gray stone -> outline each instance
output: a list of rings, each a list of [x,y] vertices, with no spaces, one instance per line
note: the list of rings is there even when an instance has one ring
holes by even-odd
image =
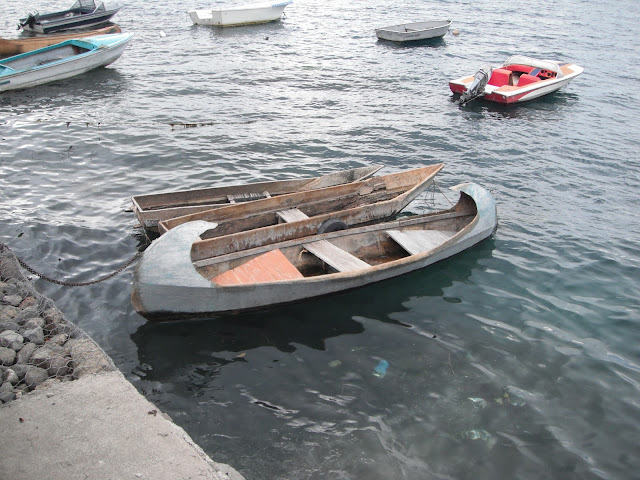
[[[26,308],[18,311],[17,315],[15,315],[15,321],[22,325],[28,320],[35,317],[39,317],[39,312],[37,306],[30,306]]]
[[[3,373],[2,378],[3,382],[7,382],[11,384],[11,385],[15,385],[21,380],[13,369],[8,369]]]
[[[39,317],[33,317],[29,319],[27,319],[24,323],[24,327],[22,327],[26,330],[36,328],[44,328],[45,326],[45,321],[43,318]]]
[[[0,347],[0,364],[10,366],[14,364],[16,356],[16,352],[13,349],[5,347]]]
[[[24,338],[33,343],[40,345],[44,344],[45,338],[43,329],[39,327],[30,329],[23,332]]]
[[[1,299],[2,303],[16,307],[20,304],[23,299],[21,296],[16,294],[17,295],[6,295]]]
[[[27,386],[32,389],[36,387],[47,380],[49,377],[47,370],[39,367],[31,366],[28,370],[24,378],[24,380]]]
[[[51,345],[63,346],[67,341],[69,339],[69,335],[65,333],[61,333],[54,336],[48,341],[48,344]]]
[[[55,308],[49,308],[43,313],[43,317],[45,321],[45,329],[53,335],[65,332],[58,331],[58,328],[67,324],[61,312]]]
[[[18,290],[17,286],[13,284],[8,283],[4,283],[3,282],[1,291],[3,295],[13,295],[17,294]]]
[[[18,332],[20,328],[20,325],[16,322],[13,320],[7,319],[0,322],[0,331],[11,330]]]
[[[25,344],[23,347],[17,354],[16,364],[27,364],[29,361],[34,351],[38,348],[36,344],[30,342]]]
[[[30,306],[36,306],[38,302],[36,298],[30,295],[25,297],[19,305],[19,308],[24,309]]]
[[[13,385],[7,382],[4,382],[0,387],[0,400],[2,403],[6,403],[11,401],[15,398],[15,394],[13,391]]]
[[[16,364],[11,367],[11,368],[18,377],[19,380],[23,380],[29,368],[32,368],[28,365],[24,364]]]
[[[70,372],[71,358],[66,356],[58,355],[54,355],[48,360],[47,365],[47,371],[51,377],[62,377]]]
[[[11,330],[5,330],[0,333],[0,346],[10,348],[16,351],[20,350],[24,341],[24,337],[15,331]]]
[[[48,368],[50,359],[57,355],[64,355],[65,352],[63,347],[50,346],[46,345],[35,350],[30,357],[28,363],[35,366],[40,367],[44,369]]]
[[[2,306],[2,311],[3,319],[7,320],[11,319],[15,319],[21,312],[19,308],[7,305],[3,305],[5,306]]]
[[[100,348],[91,340],[87,338],[74,340],[71,350],[73,373],[74,378],[80,378],[86,375],[115,370],[115,367],[112,362]]]

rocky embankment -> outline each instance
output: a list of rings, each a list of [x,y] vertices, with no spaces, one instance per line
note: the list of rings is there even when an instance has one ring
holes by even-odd
[[[115,369],[112,360],[84,332],[72,323],[67,321],[52,301],[38,293],[22,272],[15,256],[5,244],[0,245],[0,403],[6,403],[18,399],[24,394],[35,389],[45,388],[58,382],[72,381],[85,375]]]

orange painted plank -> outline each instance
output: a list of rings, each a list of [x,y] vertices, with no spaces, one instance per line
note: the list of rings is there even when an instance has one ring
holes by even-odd
[[[304,277],[278,248],[254,258],[246,263],[212,278],[213,282],[220,285],[230,285],[245,284],[283,280],[299,279]]]

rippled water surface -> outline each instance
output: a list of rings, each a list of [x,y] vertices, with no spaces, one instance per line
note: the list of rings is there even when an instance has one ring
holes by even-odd
[[[181,425],[214,460],[230,463],[248,479],[413,479],[436,478],[475,479],[630,479],[640,472],[640,231],[639,186],[640,68],[638,64],[640,3],[552,0],[544,2],[363,0],[318,2],[295,0],[280,23],[222,30],[191,25],[185,11],[206,2],[160,0],[152,2],[127,2],[115,21],[137,36],[122,58],[106,69],[29,90],[0,94],[0,237],[28,264],[56,278],[86,282],[119,268],[143,242],[129,208],[131,194],[305,176],[374,163],[385,165],[384,173],[442,161],[441,187],[472,180],[490,189],[498,201],[500,227],[488,241],[429,269],[353,292],[263,313],[195,321],[151,324],[134,312],[130,303],[132,268],[106,282],[83,288],[62,287],[34,279],[37,287],[98,341],[137,388]],[[575,62],[586,72],[558,93],[508,109],[478,100],[461,109],[452,99],[447,82],[514,53]],[[404,47],[376,40],[373,28],[411,21],[448,18],[460,33],[435,42]],[[40,1],[1,2],[0,36],[13,37],[17,20],[29,10],[46,10]],[[383,360],[389,364],[384,376],[375,375],[375,367]],[[71,2],[44,2],[62,10]]]

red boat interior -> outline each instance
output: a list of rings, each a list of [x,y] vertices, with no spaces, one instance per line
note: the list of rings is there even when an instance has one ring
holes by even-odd
[[[499,87],[506,86],[517,86],[522,87],[534,83],[556,77],[556,73],[548,70],[525,65],[513,64],[494,69],[490,78],[487,84]]]

